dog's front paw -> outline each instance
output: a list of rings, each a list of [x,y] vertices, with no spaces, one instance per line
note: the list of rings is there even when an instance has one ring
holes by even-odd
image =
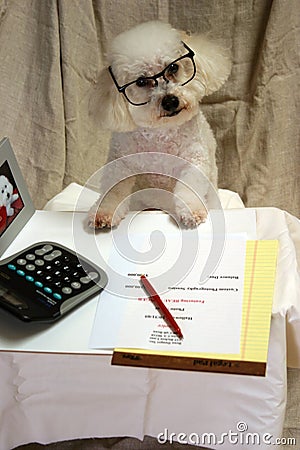
[[[182,225],[187,228],[194,228],[200,224],[201,223],[205,222],[207,217],[207,211],[203,209],[203,210],[188,211],[180,212],[179,215],[179,220]]]
[[[100,207],[97,211],[94,207],[91,209],[88,216],[88,225],[90,228],[97,229],[101,229],[114,227],[118,226],[122,218],[117,214],[115,212],[115,214],[108,210],[106,210]]]

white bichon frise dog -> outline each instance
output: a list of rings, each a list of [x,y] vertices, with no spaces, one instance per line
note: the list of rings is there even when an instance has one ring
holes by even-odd
[[[107,54],[108,66],[102,71],[92,101],[99,115],[99,124],[113,131],[108,162],[133,154],[144,156],[136,159],[141,166],[139,176],[138,168],[134,171],[137,176],[122,177],[122,169],[117,178],[122,181],[113,186],[89,212],[89,226],[96,228],[105,228],[118,225],[129,209],[129,201],[132,191],[153,188],[171,192],[174,200],[174,215],[184,227],[193,227],[204,221],[207,215],[207,197],[209,183],[217,189],[217,168],[215,158],[216,142],[211,129],[199,107],[201,99],[219,89],[229,76],[231,68],[231,63],[226,51],[202,36],[190,36],[160,21],[154,21],[141,24],[132,29],[121,34],[113,40]],[[197,194],[190,187],[195,184],[195,175],[186,167],[182,167],[180,163],[172,168],[171,176],[163,176],[170,173],[170,167],[164,167],[170,160],[163,155],[175,155],[179,161],[184,160],[197,167],[204,176],[199,176]],[[107,164],[107,170],[102,178],[101,191],[105,191],[113,174],[116,166]],[[160,206],[159,195],[153,195],[150,207],[164,209],[165,205]],[[145,172],[151,158],[156,161],[156,169]]]
[[[7,216],[12,216],[14,213],[14,209],[11,205],[19,198],[19,194],[13,194],[13,186],[9,181],[6,176],[2,175],[0,175],[0,205],[1,207],[5,206],[6,208],[6,212]]]

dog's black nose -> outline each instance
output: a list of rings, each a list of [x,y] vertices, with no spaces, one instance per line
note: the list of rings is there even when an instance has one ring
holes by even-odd
[[[162,100],[162,106],[165,111],[172,112],[176,111],[179,105],[179,98],[173,95],[166,95]]]

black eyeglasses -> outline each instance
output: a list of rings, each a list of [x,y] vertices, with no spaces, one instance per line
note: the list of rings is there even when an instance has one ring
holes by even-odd
[[[166,83],[171,82],[183,86],[192,80],[196,73],[196,66],[194,60],[195,52],[182,42],[183,45],[189,52],[175,60],[165,67],[162,71],[155,75],[147,77],[148,76],[142,76],[137,79],[122,86],[119,86],[110,66],[109,67],[109,72],[119,92],[124,95],[128,102],[135,106],[145,105],[150,101],[151,97],[152,91],[158,84],[158,79],[162,76]]]

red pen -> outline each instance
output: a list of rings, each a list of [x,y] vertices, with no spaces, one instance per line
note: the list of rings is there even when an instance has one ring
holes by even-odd
[[[164,319],[167,323],[173,332],[177,334],[180,339],[182,339],[183,335],[178,325],[172,315],[163,302],[145,275],[141,275],[141,281],[145,289],[149,295],[150,296],[150,300],[159,308],[161,312],[164,316]]]

